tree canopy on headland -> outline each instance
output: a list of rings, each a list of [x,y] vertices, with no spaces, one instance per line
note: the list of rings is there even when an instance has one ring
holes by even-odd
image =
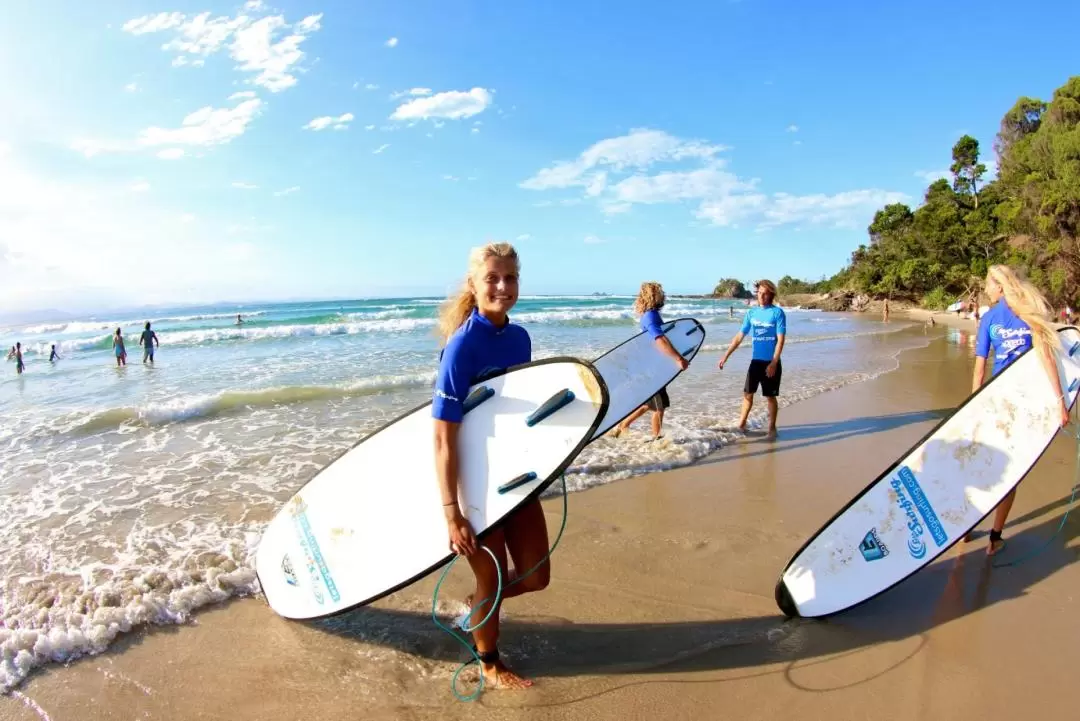
[[[1075,308],[1080,300],[1080,76],[1074,76],[1054,92],[1050,103],[1023,96],[1003,115],[993,146],[998,159],[997,177],[987,182],[979,141],[966,134],[952,148],[951,179],[937,179],[926,189],[922,204],[914,209],[898,202],[879,209],[868,228],[869,239],[854,251],[847,266],[831,278],[814,283],[786,276],[777,284],[780,294],[848,290],[880,297],[904,298],[938,309],[979,288],[989,265],[1004,262],[1023,272],[1057,308],[1067,303]]]

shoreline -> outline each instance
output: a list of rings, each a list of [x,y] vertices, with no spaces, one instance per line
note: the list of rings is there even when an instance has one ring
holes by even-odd
[[[1021,712],[1030,693],[1045,696],[1044,718],[1067,718],[1068,702],[1059,698],[1080,650],[1053,646],[1063,659],[1048,671],[1035,671],[1043,647],[1079,628],[1066,600],[1080,577],[1070,545],[1080,524],[1067,524],[1064,538],[1016,570],[987,568],[984,534],[972,544],[960,544],[897,589],[828,623],[784,620],[771,597],[777,575],[805,538],[962,400],[970,386],[971,350],[948,340],[945,332],[923,328],[935,336],[927,346],[899,352],[897,370],[781,408],[776,443],[751,435],[683,468],[631,477],[570,495],[566,532],[555,555],[550,589],[509,601],[503,612],[503,650],[513,667],[539,682],[529,693],[487,692],[474,704],[457,703],[449,690],[450,677],[464,655],[431,621],[431,596],[437,573],[373,605],[327,621],[303,625],[277,618],[259,597],[238,598],[200,611],[188,625],[135,629],[103,654],[37,670],[2,702],[6,719],[158,719],[355,718],[361,705],[363,718],[519,718],[525,708],[545,718],[712,717],[700,710],[721,704],[739,718],[884,716],[918,698],[918,717],[943,713],[963,718]],[[1042,545],[1058,524],[1076,451],[1060,435],[1022,486],[1007,530],[1005,560],[1013,560]],[[457,613],[467,585],[468,570],[454,568],[438,606],[444,622]],[[552,538],[562,518],[562,498],[542,501]],[[1022,700],[994,680],[1007,673],[1027,689]]]

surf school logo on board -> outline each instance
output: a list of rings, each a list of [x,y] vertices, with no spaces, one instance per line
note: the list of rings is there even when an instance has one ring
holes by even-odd
[[[880,539],[875,528],[871,528],[862,541],[859,546],[860,551],[867,562],[879,560],[889,555],[889,549]]]
[[[926,557],[928,547],[923,537],[928,530],[935,544],[940,548],[944,545],[948,538],[941,523],[911,470],[905,465],[898,470],[898,477],[891,480],[890,485],[896,494],[898,507],[907,515],[908,520],[907,527],[910,533],[907,545],[910,555],[917,560]]]
[[[292,566],[291,560],[287,554],[285,554],[282,559],[281,568],[288,584],[294,586],[298,586],[298,580]]]
[[[306,515],[307,505],[300,496],[296,496],[288,509],[297,535],[297,539],[303,552],[309,577],[310,577],[312,594],[318,604],[322,605],[325,599],[319,587],[321,579],[334,602],[340,600],[340,595],[312,531],[309,520]]]

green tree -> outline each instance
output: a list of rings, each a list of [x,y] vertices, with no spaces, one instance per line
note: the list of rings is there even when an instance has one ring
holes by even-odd
[[[713,295],[718,296],[743,299],[751,297],[745,286],[741,281],[731,278],[727,278],[719,281],[714,288]]]
[[[979,199],[978,194],[978,185],[986,171],[986,166],[978,161],[979,153],[979,143],[974,137],[964,134],[954,146],[952,152],[953,162],[950,169],[954,177],[953,188],[957,193],[973,196],[975,208],[978,208]]]

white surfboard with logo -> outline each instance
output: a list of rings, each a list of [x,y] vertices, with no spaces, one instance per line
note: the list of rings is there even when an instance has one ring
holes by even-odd
[[[448,562],[452,556],[437,478],[431,405],[429,401],[369,435],[329,464],[290,498],[265,529],[255,556],[256,572],[268,604],[285,618],[306,619],[330,616],[373,601],[410,584]],[[590,440],[608,407],[608,393],[601,376],[591,364],[575,358],[557,357],[526,363],[472,385],[459,431],[459,504],[478,536],[483,537],[551,485]]]
[[[775,589],[775,599],[782,612],[791,617],[820,617],[838,613],[879,595],[917,572],[952,546],[989,514],[1022,480],[1039,459],[1060,429],[1059,400],[1046,374],[1039,354],[1029,350],[976,392],[833,517],[794,556],[782,572]],[[1057,355],[1059,379],[1070,409],[1080,393],[1080,332],[1075,327],[1059,330],[1063,348]]]

